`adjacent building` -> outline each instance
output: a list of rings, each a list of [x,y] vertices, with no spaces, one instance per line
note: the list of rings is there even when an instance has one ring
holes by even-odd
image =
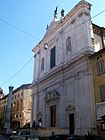
[[[30,86],[32,85],[30,84],[24,84],[26,85],[22,85],[13,91],[12,100],[12,105],[11,120],[12,123],[10,124],[13,126],[11,126],[13,129],[14,130],[18,128],[22,127],[28,123],[30,123],[31,119],[31,100],[32,102],[31,94],[32,94]]]
[[[7,103],[7,97],[6,96],[4,97],[4,94],[2,88],[0,88],[0,125],[2,127],[2,124],[3,124],[5,118],[6,106],[8,105],[6,104]],[[3,97],[4,97],[4,98]]]
[[[0,88],[0,97],[1,99],[4,95],[2,88]]]
[[[4,127],[5,117],[6,119],[7,106],[8,95],[6,95],[1,98],[0,99],[0,128],[3,129]]]
[[[77,134],[82,135],[86,134],[89,131],[96,131],[96,125],[95,106],[94,95],[93,80],[91,59],[88,57],[95,52],[95,47],[93,43],[97,41],[96,34],[94,38],[93,25],[91,19],[91,4],[83,0],[82,0],[64,17],[64,10],[61,11],[61,18],[59,21],[57,18],[57,7],[54,13],[54,19],[48,27],[45,35],[41,41],[33,48],[34,56],[35,60],[34,69],[34,76],[32,86],[32,123],[34,120],[37,122],[41,121],[42,125],[48,130],[54,128],[55,134],[57,129],[64,130],[64,129],[68,132]]]
[[[94,38],[95,42],[94,40],[94,47],[96,48],[97,52],[90,56],[90,58],[92,61],[93,80],[94,90],[95,107],[96,109],[95,108],[96,116],[96,120],[97,130],[98,134],[105,137],[104,131],[105,129],[105,28],[101,27],[98,26],[93,24]]]
[[[10,115],[11,121],[10,119],[11,128],[14,130],[19,129],[17,128],[23,127],[27,125],[28,127],[28,123],[30,126],[31,118],[31,106],[32,98],[31,94],[32,94],[31,88],[31,84],[24,84],[17,88],[18,89],[13,90],[12,96],[11,111],[11,117]],[[6,95],[0,99],[0,123],[2,124],[2,128],[4,128],[4,123],[6,119],[7,107],[7,103],[9,94]]]
[[[102,49],[105,48],[105,28],[103,27],[97,26],[99,25],[92,24],[93,26],[93,34],[94,32],[93,36],[92,34],[93,46],[95,50],[95,52],[97,52]]]

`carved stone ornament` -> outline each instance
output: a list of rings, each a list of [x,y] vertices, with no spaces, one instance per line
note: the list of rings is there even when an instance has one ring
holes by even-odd
[[[75,108],[75,107],[69,104],[65,110],[65,111],[74,110]]]
[[[53,90],[53,91],[48,92],[46,95],[45,99],[46,101],[58,98],[60,97],[60,95],[57,91]]]

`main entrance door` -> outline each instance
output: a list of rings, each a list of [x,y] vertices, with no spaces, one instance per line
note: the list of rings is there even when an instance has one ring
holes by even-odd
[[[50,112],[51,118],[51,127],[55,127],[56,125],[56,105],[52,106],[50,108],[51,114]]]

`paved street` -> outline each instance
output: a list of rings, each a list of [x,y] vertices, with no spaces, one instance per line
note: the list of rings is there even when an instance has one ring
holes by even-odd
[[[8,140],[10,139],[1,135],[0,136],[0,140]]]

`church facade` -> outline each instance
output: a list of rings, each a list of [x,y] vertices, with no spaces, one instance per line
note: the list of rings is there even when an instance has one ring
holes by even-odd
[[[34,59],[34,76],[32,86],[32,121],[41,122],[43,127],[48,128],[57,128],[64,129],[68,130],[68,132],[76,134],[83,135],[92,130],[96,129],[94,94],[92,74],[91,60],[89,58],[90,55],[94,53],[95,50],[92,43],[93,39],[93,34],[91,18],[91,4],[83,0],[82,0],[64,17],[64,10],[61,11],[61,18],[59,21],[57,18],[57,7],[54,15],[54,19],[48,27],[45,35],[41,41],[32,49],[35,54]]]

